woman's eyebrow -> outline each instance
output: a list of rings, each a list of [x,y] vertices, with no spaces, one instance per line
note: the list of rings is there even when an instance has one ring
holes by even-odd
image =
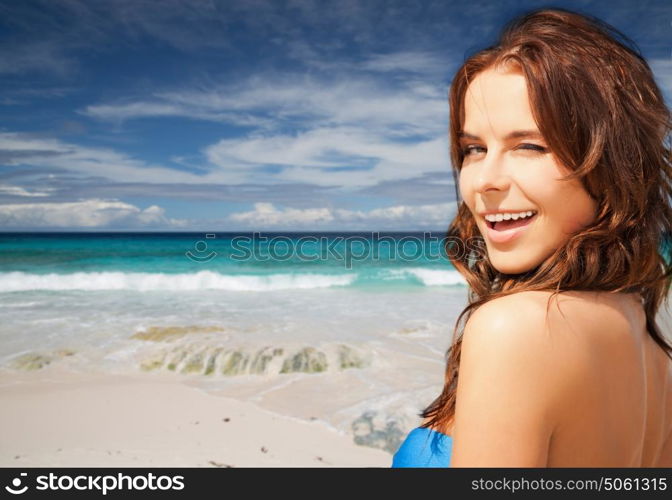
[[[543,137],[538,130],[518,130],[511,132],[504,137],[504,140],[516,139],[517,138],[522,138],[543,139]],[[469,133],[461,130],[458,134],[458,138],[461,139],[481,140],[481,138],[474,134]]]

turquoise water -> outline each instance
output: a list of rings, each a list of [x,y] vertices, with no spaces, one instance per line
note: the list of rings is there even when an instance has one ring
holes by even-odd
[[[191,290],[208,289],[251,290],[332,287],[463,286],[464,282],[447,259],[441,234],[431,233],[368,233],[35,233],[31,234],[9,233],[0,234],[0,292],[40,289],[99,290],[109,289],[166,290]]]

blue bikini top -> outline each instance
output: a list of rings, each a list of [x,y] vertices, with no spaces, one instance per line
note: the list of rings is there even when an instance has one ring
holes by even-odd
[[[428,468],[449,467],[452,448],[452,437],[429,428],[417,427],[410,432],[402,443],[393,457],[392,468],[415,467],[424,467]]]

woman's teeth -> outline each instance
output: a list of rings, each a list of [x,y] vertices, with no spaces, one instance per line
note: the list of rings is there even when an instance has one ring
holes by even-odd
[[[498,222],[504,220],[517,220],[521,218],[531,217],[532,215],[536,214],[536,211],[523,211],[525,212],[511,213],[507,213],[491,214],[485,215],[485,219],[490,222]]]
[[[493,214],[489,214],[485,216],[488,226],[492,229],[499,231],[504,231],[527,225],[531,219],[538,214],[536,211],[525,211],[523,212],[517,212]]]

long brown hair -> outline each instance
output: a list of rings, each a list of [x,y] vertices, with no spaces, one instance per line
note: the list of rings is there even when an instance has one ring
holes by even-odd
[[[477,74],[489,68],[515,65],[525,76],[532,112],[540,131],[558,160],[572,172],[565,179],[578,179],[598,206],[595,222],[574,234],[544,262],[533,269],[517,275],[502,274],[493,267],[486,255],[481,258],[473,252],[455,252],[451,244],[482,238],[472,215],[457,191],[458,210],[446,233],[446,251],[453,265],[465,278],[469,287],[468,304],[457,318],[452,343],[446,354],[447,360],[443,392],[419,415],[425,418],[424,427],[445,428],[454,418],[462,335],[466,322],[476,309],[490,300],[524,290],[552,291],[549,300],[562,291],[602,291],[640,294],[644,305],[648,333],[672,359],[672,346],[668,344],[655,322],[656,313],[666,297],[672,278],[672,268],[666,251],[660,252],[672,231],[672,151],[669,147],[671,116],[649,66],[633,42],[612,26],[591,16],[556,8],[531,11],[506,23],[497,44],[482,50],[467,59],[454,76],[449,93],[451,153],[455,186],[459,186],[459,173],[463,159],[458,136],[464,122],[464,97],[469,84]]]

